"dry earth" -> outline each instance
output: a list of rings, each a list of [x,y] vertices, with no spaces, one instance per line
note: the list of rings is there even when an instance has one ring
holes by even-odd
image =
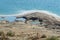
[[[0,23],[0,32],[3,31],[5,35],[9,38],[8,40],[44,40],[49,37],[54,36],[59,36],[60,38],[60,29],[53,29],[45,28],[44,26],[34,25],[28,23],[28,24],[23,23],[25,22],[13,22],[11,23]],[[6,35],[7,33],[7,32],[11,31],[14,33],[15,33],[15,35],[11,37]],[[46,35],[46,38],[41,38],[42,35]],[[36,36],[36,39],[35,38]],[[35,39],[33,39],[33,38],[34,38]]]

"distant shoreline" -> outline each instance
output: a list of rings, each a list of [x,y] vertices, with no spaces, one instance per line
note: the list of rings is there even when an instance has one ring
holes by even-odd
[[[44,13],[55,16],[56,17],[60,17],[56,14],[45,10],[29,10],[25,11],[19,12],[15,14],[5,15],[0,15],[1,16],[13,16],[24,15],[30,13],[36,12],[40,12]]]

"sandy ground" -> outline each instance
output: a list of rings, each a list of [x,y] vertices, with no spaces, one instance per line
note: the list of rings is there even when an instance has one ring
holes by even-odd
[[[44,38],[40,38],[41,37],[42,35],[46,35],[47,37],[56,36],[60,36],[60,32],[56,32],[55,30],[51,30],[47,28],[43,27],[41,27],[37,25],[26,24],[22,22],[18,23],[14,23],[4,24],[0,24],[0,31],[3,31],[6,35],[7,32],[11,31],[15,33],[15,36],[11,37],[8,36],[9,39],[11,40],[31,40],[31,36],[32,37],[37,37],[35,36],[39,37],[39,38],[39,39],[36,40],[45,40],[47,38],[42,39]],[[29,39],[29,38],[30,38],[30,39]]]

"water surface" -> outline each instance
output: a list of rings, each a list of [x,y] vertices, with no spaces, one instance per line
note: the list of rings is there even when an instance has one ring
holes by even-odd
[[[39,10],[37,9],[41,10],[45,10],[58,14],[56,15],[60,15],[60,0],[0,0],[0,14],[5,15],[16,14],[17,12],[17,15],[19,11],[28,10]]]

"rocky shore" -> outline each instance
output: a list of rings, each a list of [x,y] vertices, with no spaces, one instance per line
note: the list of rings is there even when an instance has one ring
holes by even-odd
[[[45,14],[42,14],[38,12],[36,12],[22,16],[17,16],[16,19],[18,19],[13,22],[10,22],[5,20],[1,20],[0,23],[0,40],[47,40],[47,38],[52,37],[58,37],[56,38],[60,39],[60,21],[58,20],[53,16]],[[25,18],[23,20],[25,19],[25,21],[22,21],[18,20],[20,18]]]

